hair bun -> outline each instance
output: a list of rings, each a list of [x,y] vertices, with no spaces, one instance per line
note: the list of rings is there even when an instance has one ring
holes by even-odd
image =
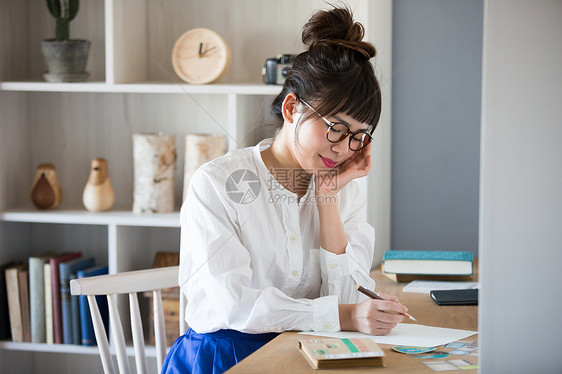
[[[339,46],[351,49],[359,53],[369,60],[376,55],[376,49],[372,43],[363,41],[364,33],[364,28],[362,24],[358,22],[354,22],[352,14],[350,10],[345,8],[335,8],[331,10],[322,10],[315,12],[308,22],[303,26],[302,35],[302,40],[309,50],[314,47],[322,45],[331,46]]]

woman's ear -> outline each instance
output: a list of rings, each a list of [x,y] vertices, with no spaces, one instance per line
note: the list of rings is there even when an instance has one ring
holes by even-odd
[[[296,112],[297,100],[296,95],[293,93],[289,93],[285,98],[282,104],[282,111],[283,117],[285,122],[289,123],[293,123],[294,119],[294,116]]]

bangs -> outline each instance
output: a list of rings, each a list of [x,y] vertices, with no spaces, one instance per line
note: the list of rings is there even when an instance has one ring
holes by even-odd
[[[324,87],[318,87],[318,91],[313,100],[317,106],[316,109],[322,114],[327,117],[335,115],[338,113],[345,113],[358,122],[368,124],[370,134],[374,131],[379,121],[381,110],[381,105],[380,88],[376,79],[369,79],[370,74],[366,74],[360,66],[356,66],[355,69],[341,73],[332,73],[332,78],[329,84]],[[371,65],[368,66],[372,69]]]

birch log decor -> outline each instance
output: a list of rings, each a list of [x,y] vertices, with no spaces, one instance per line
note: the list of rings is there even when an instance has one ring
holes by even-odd
[[[159,134],[133,134],[133,141],[134,167],[134,194],[133,213],[155,213],[172,212],[174,209],[174,170],[176,158],[175,141],[175,135],[157,133]]]
[[[225,136],[215,136],[207,134],[188,134],[185,138],[185,161],[184,170],[183,193],[183,200],[185,200],[191,178],[198,167],[207,162],[226,153],[227,147],[227,141]]]

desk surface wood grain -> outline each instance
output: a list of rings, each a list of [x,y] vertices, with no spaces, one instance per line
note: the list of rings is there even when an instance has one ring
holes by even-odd
[[[397,295],[402,303],[408,307],[409,313],[415,317],[419,324],[442,327],[478,331],[478,306],[437,306],[427,294],[403,293],[401,288],[408,283],[397,283],[383,276],[379,267],[370,274],[376,280],[376,291]],[[276,338],[229,370],[227,374],[250,373],[317,373],[307,362],[298,350],[298,340],[308,337],[291,331],[281,334]],[[434,371],[422,364],[422,359],[415,358],[393,351],[391,345],[380,344],[385,354],[384,360],[385,368],[325,369],[321,370],[337,373],[364,373],[368,372],[395,373],[434,373]],[[446,358],[436,360],[443,361],[457,359],[465,359],[474,364],[478,364],[478,356],[461,356],[451,355]],[[478,281],[478,262],[474,261],[474,281]],[[464,340],[476,340],[478,336],[472,336]],[[463,370],[463,372],[474,373],[478,370]],[[410,323],[406,319],[404,323]]]

